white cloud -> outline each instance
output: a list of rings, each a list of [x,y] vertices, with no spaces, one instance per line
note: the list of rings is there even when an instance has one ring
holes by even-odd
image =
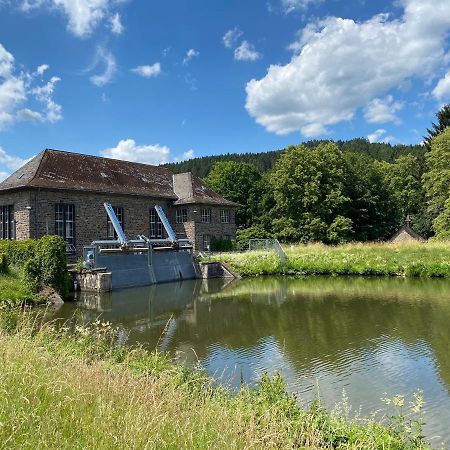
[[[0,182],[4,181],[9,175],[9,173],[2,171],[0,171]]]
[[[376,143],[380,142],[387,143],[392,143],[392,142],[397,140],[394,136],[390,135],[386,135],[386,130],[384,129],[378,129],[372,133],[367,136],[367,140],[368,139],[370,143]]]
[[[183,64],[188,64],[193,58],[198,57],[200,53],[196,50],[192,48],[188,50],[184,59],[183,60]]]
[[[222,39],[224,46],[228,48],[232,48],[237,41],[242,35],[243,33],[240,29],[236,28],[232,29],[231,29],[226,32]]]
[[[445,76],[444,78],[440,79],[433,91],[432,93],[435,98],[439,100],[449,100],[450,98],[450,70]]]
[[[236,48],[234,52],[234,57],[236,60],[245,61],[253,61],[257,60],[261,58],[261,54],[255,50],[254,46],[250,43],[248,41],[244,40],[239,47]]]
[[[10,169],[15,170],[16,170],[25,164],[28,160],[29,159],[21,159],[23,158],[13,156],[9,154],[1,147],[0,148],[0,164],[6,165],[5,166]]]
[[[400,0],[399,4],[404,7],[403,17],[391,20],[387,14],[378,15],[364,22],[332,17],[318,23],[308,25],[292,48],[296,51],[287,65],[271,65],[265,77],[259,80],[253,79],[246,86],[247,98],[246,107],[250,115],[270,132],[286,134],[309,127],[324,128],[339,122],[352,119],[357,109],[364,107],[373,99],[385,95],[391,90],[414,77],[432,77],[445,59],[445,49],[447,33],[450,29],[450,2],[446,0]]]
[[[191,149],[187,151],[182,154],[182,159],[191,159],[193,158],[195,153],[193,149]]]
[[[109,20],[110,22],[111,31],[115,34],[119,35],[122,34],[124,28],[121,22],[121,18],[119,13],[115,13],[115,14],[111,16]]]
[[[117,70],[117,66],[115,58],[113,54],[108,50],[102,46],[98,46],[96,52],[93,63],[91,65],[85,72],[90,72],[99,67],[103,67],[103,71],[101,73],[91,76],[90,79],[93,84],[100,87],[105,85],[111,82]]]
[[[126,139],[120,141],[116,147],[103,150],[99,153],[103,156],[110,158],[155,165],[168,162],[170,154],[170,149],[166,146],[162,146],[158,144],[144,145],[137,145],[134,139]]]
[[[0,43],[0,129],[12,124],[17,121],[24,121],[55,122],[62,119],[62,107],[53,100],[55,85],[60,79],[57,77],[52,77],[45,85],[39,85],[37,78],[42,77],[49,66],[45,64],[40,65],[35,71],[31,73],[23,70],[17,75],[14,63],[14,57]],[[34,111],[27,106],[30,99],[34,99],[38,103],[44,105],[40,111]]]
[[[287,14],[296,10],[304,10],[311,4],[317,4],[322,2],[324,0],[281,0],[281,4],[283,9]]]
[[[22,0],[20,4],[20,9],[25,12],[43,7],[52,10],[57,10],[64,14],[68,20],[68,29],[75,35],[82,38],[89,36],[98,25],[107,19],[110,21],[110,26],[113,33],[121,34],[122,28],[118,14],[113,14],[114,7],[121,3],[121,0]]]
[[[47,64],[43,64],[39,66],[38,66],[36,70],[36,73],[41,76],[43,75],[45,71],[49,69],[49,65]]]
[[[395,113],[403,108],[403,103],[398,101],[394,101],[393,96],[388,94],[384,99],[376,98],[370,101],[366,107],[364,116],[368,123],[385,123],[392,122],[398,124],[402,122]]]
[[[157,77],[161,72],[161,64],[158,62],[152,65],[145,65],[139,66],[129,70],[132,72],[146,78]]]

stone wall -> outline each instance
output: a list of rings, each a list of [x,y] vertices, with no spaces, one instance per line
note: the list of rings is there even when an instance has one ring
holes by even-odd
[[[13,204],[16,223],[16,239],[39,238],[47,234],[55,234],[55,204],[60,203],[75,204],[75,239],[77,256],[81,256],[83,246],[88,245],[94,240],[100,240],[107,239],[107,215],[103,206],[103,202],[109,202],[115,207],[122,207],[124,214],[124,231],[129,239],[133,239],[139,234],[150,235],[149,210],[156,205],[160,205],[164,210],[176,233],[186,236],[194,245],[194,250],[203,251],[203,238],[205,234],[210,236],[223,237],[227,235],[234,239],[236,231],[234,209],[230,208],[201,205],[172,206],[172,201],[140,196],[91,193],[59,190],[37,190],[21,191],[8,194],[0,194],[0,204]],[[176,223],[176,208],[187,208],[187,222],[180,224]],[[212,208],[211,223],[201,223],[201,212],[202,208]],[[220,223],[220,209],[230,209],[230,224],[225,224]]]
[[[24,191],[15,192],[0,193],[0,206],[13,205],[14,207],[14,215],[16,239],[21,240],[29,239],[30,237],[31,218],[32,204],[30,192]]]

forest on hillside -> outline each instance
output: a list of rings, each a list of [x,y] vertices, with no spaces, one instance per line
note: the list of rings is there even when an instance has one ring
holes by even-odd
[[[320,242],[336,244],[352,241],[368,241],[387,240],[410,215],[415,231],[428,238],[450,239],[450,105],[446,105],[437,114],[437,120],[427,132],[423,145],[407,146],[381,143],[373,144],[364,139],[355,139],[348,141],[310,141],[278,151],[222,155],[199,158],[168,165],[175,172],[190,171],[201,178],[221,195],[242,205],[236,212],[237,231],[237,246],[245,247],[251,238],[276,238],[283,242]],[[215,249],[226,249],[231,244],[218,237],[214,240]]]
[[[164,165],[176,173],[191,172],[195,175],[201,178],[205,178],[211,171],[215,163],[226,161],[232,161],[240,163],[249,163],[254,165],[262,173],[272,170],[276,162],[286,149],[281,149],[272,151],[253,153],[230,153],[221,155],[207,156],[195,158],[175,163],[171,163]],[[425,148],[420,145],[392,145],[388,143],[370,143],[367,139],[361,138],[357,138],[347,141],[335,141],[336,146],[343,152],[353,152],[363,154],[380,161],[394,162],[398,157],[412,154],[421,161],[425,153]],[[318,145],[329,142],[324,140],[311,140],[300,144],[307,148],[317,147]]]

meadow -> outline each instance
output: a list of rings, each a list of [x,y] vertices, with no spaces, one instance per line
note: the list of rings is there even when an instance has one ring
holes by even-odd
[[[415,243],[392,244],[386,243],[354,243],[336,246],[328,246],[321,244],[297,245],[287,245],[283,246],[288,259],[283,263],[274,252],[254,251],[239,253],[225,253],[212,255],[211,260],[219,260],[226,263],[242,276],[279,275],[347,275],[421,277],[450,277],[450,242],[430,242],[425,244]]]
[[[2,308],[0,312],[0,353],[2,361],[0,368],[0,448],[44,449],[177,448],[199,448],[248,449],[252,448],[359,449],[417,449],[430,448],[422,438],[420,413],[422,398],[415,396],[409,412],[401,395],[386,402],[394,406],[395,414],[384,418],[384,426],[371,418],[349,418],[345,403],[329,413],[316,402],[307,409],[299,408],[296,398],[286,393],[282,379],[278,376],[271,378],[263,376],[257,388],[242,387],[234,396],[222,388],[214,387],[213,382],[200,371],[173,364],[165,355],[136,348],[130,349],[117,344],[117,331],[108,324],[97,322],[90,326],[57,327],[51,324],[41,326],[35,314]],[[409,413],[419,413],[417,420]]]

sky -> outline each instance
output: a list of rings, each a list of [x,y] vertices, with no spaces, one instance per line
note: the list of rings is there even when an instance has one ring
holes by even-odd
[[[450,100],[450,0],[201,0],[0,0],[0,180],[45,148],[51,148],[154,164],[208,155],[239,152],[257,152],[278,149],[310,139],[349,139],[363,136],[371,141],[410,144],[420,143],[440,107]]]

